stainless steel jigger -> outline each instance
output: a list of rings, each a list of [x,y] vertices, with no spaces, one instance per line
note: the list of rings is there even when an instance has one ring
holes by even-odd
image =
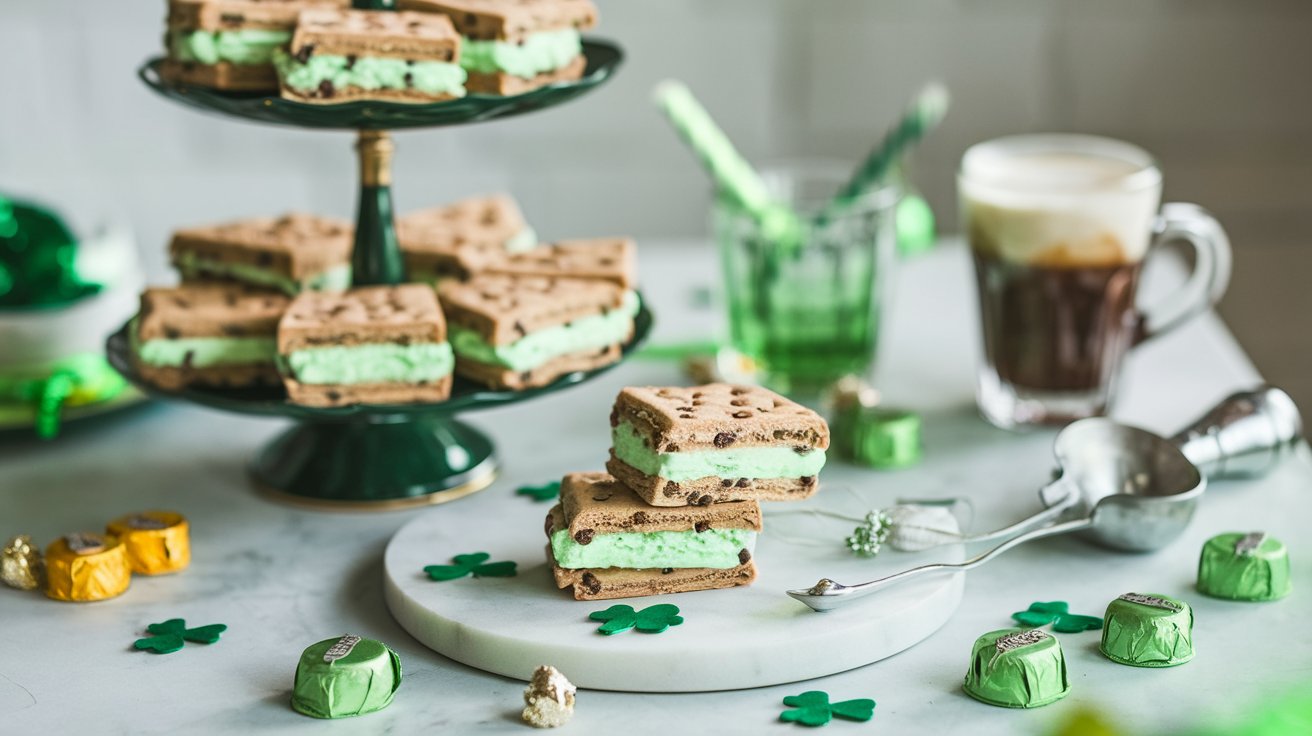
[[[825,577],[810,589],[788,591],[789,595],[818,611],[830,610],[855,599],[921,575],[974,569],[1016,546],[1041,538],[1079,531],[1094,543],[1119,550],[1139,552],[1157,550],[1175,540],[1189,524],[1208,478],[1253,477],[1267,472],[1289,453],[1302,435],[1301,419],[1293,400],[1279,388],[1265,386],[1232,395],[1169,440],[1153,433],[1103,418],[1084,419],[1070,424],[1059,433],[1053,448],[1060,468],[1058,477],[1039,492],[1046,509],[1031,517],[994,532],[967,537],[967,543],[1017,534],[993,548],[960,564],[929,564],[865,583],[845,586]]]

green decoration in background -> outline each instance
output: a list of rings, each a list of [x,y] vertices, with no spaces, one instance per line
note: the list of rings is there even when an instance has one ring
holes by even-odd
[[[73,302],[98,292],[100,285],[82,281],[76,272],[77,240],[60,218],[52,211],[38,205],[16,201],[0,195],[0,309],[56,306]]]
[[[1217,598],[1244,601],[1273,601],[1288,595],[1292,588],[1290,566],[1286,546],[1279,540],[1260,532],[1248,534],[1231,533],[1214,536],[1204,544],[1200,555],[1197,586],[1200,593]]]
[[[1034,708],[1052,703],[1066,696],[1071,691],[1063,652],[1057,639],[1041,630],[1012,628],[990,632],[978,638],[972,648],[971,663],[963,684],[963,691],[977,700],[992,705],[1011,708]]]
[[[931,249],[935,243],[936,233],[935,216],[928,202],[919,194],[908,193],[898,203],[895,216],[898,248],[899,255],[905,257],[914,255]]]
[[[191,628],[187,627],[184,619],[171,619],[160,623],[150,624],[147,630],[152,636],[136,640],[133,645],[135,649],[164,654],[175,652],[183,648],[185,641],[207,644],[212,644],[219,641],[221,634],[228,629],[225,624],[214,624]]]
[[[1190,606],[1185,602],[1158,594],[1127,593],[1112,601],[1107,607],[1100,649],[1109,659],[1122,664],[1144,667],[1168,667],[1183,664],[1191,660],[1195,654],[1192,642],[1193,615]]]
[[[680,362],[693,358],[714,356],[723,346],[719,341],[702,339],[679,342],[649,344],[640,349],[634,356],[638,358],[655,361],[669,361]]]
[[[454,556],[452,565],[430,565],[423,569],[433,581],[450,581],[471,575],[476,578],[481,577],[510,577],[516,575],[516,563],[511,561],[488,563],[491,554],[482,552]]]
[[[1312,679],[1302,677],[1295,681],[1293,686],[1275,694],[1264,694],[1259,701],[1242,709],[1237,716],[1230,718],[1208,718],[1205,725],[1182,733],[1192,736],[1289,736],[1295,734],[1312,734]]]
[[[333,719],[360,715],[381,710],[389,705],[402,680],[402,669],[399,656],[382,642],[352,636],[328,638],[305,649],[297,665],[291,702],[293,710],[314,718]]]
[[[681,609],[672,604],[657,604],[638,611],[627,605],[618,604],[601,611],[592,612],[589,616],[589,620],[605,622],[596,630],[603,635],[613,635],[634,629],[646,633],[661,633],[670,627],[682,624],[684,620],[679,614]]]
[[[1051,623],[1054,631],[1065,633],[1074,633],[1102,629],[1104,619],[1094,616],[1070,614],[1068,603],[1063,601],[1054,601],[1050,602],[1033,602],[1026,611],[1012,613],[1012,619],[1027,627],[1041,627]]]
[[[780,721],[796,723],[811,727],[819,727],[827,724],[835,717],[861,722],[870,721],[877,703],[871,699],[855,699],[831,703],[828,693],[821,691],[807,691],[795,696],[786,696],[783,700],[784,705],[794,709],[780,713]]]
[[[51,439],[57,436],[63,409],[114,399],[127,388],[127,381],[110,366],[102,354],[82,354],[63,359],[50,366],[46,377],[7,378],[0,375],[0,404],[19,404],[34,407],[36,433],[43,439]]]
[[[516,494],[530,497],[539,502],[555,500],[559,496],[561,484],[559,481],[555,481],[539,486],[524,486],[517,489]]]

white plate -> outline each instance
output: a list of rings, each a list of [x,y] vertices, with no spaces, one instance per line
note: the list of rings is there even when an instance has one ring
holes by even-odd
[[[777,516],[782,512],[826,503],[824,491],[804,504],[768,504],[765,528],[755,554],[759,579],[749,587],[610,601],[581,602],[556,587],[545,560],[543,522],[550,505],[511,495],[513,491],[501,483],[480,494],[424,513],[397,532],[385,550],[385,598],[396,620],[421,642],[445,656],[483,670],[525,681],[539,664],[555,665],[581,688],[646,692],[694,692],[759,687],[820,677],[873,663],[913,646],[933,634],[955,611],[963,594],[963,574],[931,576],[903,584],[831,612],[817,613],[786,595],[784,590],[809,587],[823,576],[851,584],[933,561],[960,562],[964,548],[957,546],[916,554],[887,551],[874,560],[854,558],[840,546],[854,524],[802,515]],[[685,622],[656,635],[633,631],[611,636],[599,635],[587,615],[619,602],[640,609],[660,602],[678,605]],[[513,560],[519,564],[518,576],[434,582],[422,571],[426,565],[449,563],[454,555],[481,551],[491,553],[492,561]],[[796,542],[806,533],[832,542],[822,547]]]

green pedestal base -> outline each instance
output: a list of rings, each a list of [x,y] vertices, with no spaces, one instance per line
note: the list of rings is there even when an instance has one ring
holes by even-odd
[[[451,418],[404,415],[376,415],[352,420],[304,422],[289,429],[264,448],[249,469],[259,490],[287,501],[328,508],[375,510],[439,503],[466,496],[493,483],[497,468],[491,440],[475,428]]]

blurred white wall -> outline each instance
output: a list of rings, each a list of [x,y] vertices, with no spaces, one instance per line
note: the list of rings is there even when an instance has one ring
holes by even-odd
[[[395,191],[402,210],[481,191],[510,188],[545,238],[626,232],[641,236],[693,236],[704,232],[707,181],[647,100],[652,85],[673,76],[688,82],[752,160],[812,154],[858,159],[914,89],[931,77],[947,81],[956,101],[949,120],[916,159],[916,177],[948,228],[956,221],[952,176],[961,150],[979,139],[1019,131],[1074,130],[1124,137],[1155,151],[1165,166],[1168,197],[1195,200],[1213,209],[1229,224],[1237,244],[1308,232],[1312,219],[1312,84],[1312,3],[1300,0],[598,0],[604,20],[596,33],[623,44],[629,58],[614,82],[567,107],[492,124],[400,134]],[[178,225],[295,208],[350,215],[354,207],[355,173],[350,136],[255,125],[205,116],[155,97],[134,77],[137,66],[160,48],[163,0],[26,2],[3,0],[0,4],[0,191],[35,193],[76,205],[100,192],[114,199],[135,225],[152,272],[162,274],[167,233]]]

